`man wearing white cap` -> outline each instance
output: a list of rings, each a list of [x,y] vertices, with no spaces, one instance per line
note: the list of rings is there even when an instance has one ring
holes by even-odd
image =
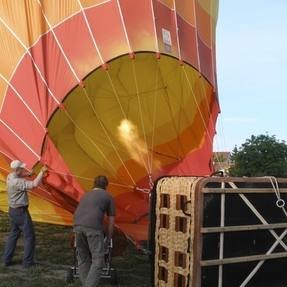
[[[18,160],[15,160],[11,162],[10,166],[14,171],[7,176],[7,186],[9,210],[9,214],[11,221],[11,231],[5,248],[4,257],[4,265],[7,266],[11,265],[13,256],[19,236],[23,231],[24,239],[24,248],[23,267],[28,268],[34,265],[35,234],[32,220],[28,210],[29,201],[28,196],[28,191],[40,185],[44,175],[47,170],[46,166],[43,167],[37,177],[33,180],[24,179],[30,174],[25,171],[26,164]]]

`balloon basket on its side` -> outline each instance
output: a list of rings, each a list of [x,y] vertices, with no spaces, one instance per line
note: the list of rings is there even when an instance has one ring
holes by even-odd
[[[287,179],[276,179],[271,177],[255,178],[207,177],[165,177],[158,180],[152,195],[151,230],[151,246],[153,257],[152,271],[153,277],[152,286],[171,287],[209,287],[217,286],[222,287],[255,286],[287,286],[287,273],[282,271],[282,267],[287,265],[287,216],[284,203],[287,199]]]

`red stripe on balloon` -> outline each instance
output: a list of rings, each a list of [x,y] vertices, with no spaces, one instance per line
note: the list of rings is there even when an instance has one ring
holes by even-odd
[[[186,22],[181,17],[177,16],[177,17],[179,32],[178,31],[182,59],[194,67],[198,70],[199,66],[197,54],[196,37],[196,31],[194,27]]]
[[[49,87],[59,101],[61,101],[66,95],[77,83],[77,81],[71,71],[54,37],[51,32],[44,35],[39,41],[36,46],[31,48],[31,52],[36,62],[39,67],[42,74],[46,80]]]
[[[12,131],[11,131],[2,123],[0,123],[0,135],[1,151],[10,155],[14,155],[11,157],[14,159],[20,159],[26,163],[28,168],[31,169],[35,163],[38,159],[36,155],[27,147],[14,135]]]
[[[42,141],[45,135],[45,132],[43,128],[28,109],[11,88],[9,88],[6,97],[4,106],[2,108],[1,115],[1,119],[11,127],[18,136],[22,139],[39,155],[41,154]],[[16,144],[16,142],[12,144],[13,148]]]
[[[78,202],[84,193],[84,191],[74,176],[70,175],[72,174],[70,170],[60,154],[55,146],[49,137],[47,138],[45,146],[42,157],[41,162],[49,167],[50,170],[49,175],[46,179],[46,182],[53,187],[67,195]]]
[[[159,44],[159,48],[160,52],[167,54],[170,54],[178,57],[178,50],[177,35],[175,21],[174,11],[173,11],[169,8],[158,1],[154,1],[154,9],[156,25],[157,35]],[[171,45],[171,47],[167,41],[164,42],[163,37],[164,30],[165,30],[170,33]]]
[[[87,17],[93,34],[99,49],[104,61],[108,61],[113,58],[118,56],[129,52],[129,48],[127,42],[124,31],[124,28],[120,17],[120,13],[116,1],[111,1],[104,5],[89,9],[86,12]]]
[[[203,43],[199,37],[198,38],[199,55],[200,59],[201,72],[208,80],[213,86],[215,85],[214,81],[212,65],[212,51]]]
[[[122,11],[123,17],[125,22],[127,34],[133,51],[154,51],[156,48],[156,42],[153,23],[154,19],[153,18],[152,9],[150,0],[141,1],[127,0],[120,0],[120,4]]]
[[[16,71],[11,81],[11,83],[18,92],[33,111],[36,115],[41,121],[44,126],[45,126],[48,120],[54,111],[57,107],[57,103],[55,101],[48,92],[47,88],[44,83],[32,62],[30,56],[26,54],[23,59],[21,63]]]
[[[85,21],[82,13],[69,19],[62,25],[58,26],[55,30],[55,32],[67,56],[75,70],[79,78],[82,79],[95,68],[101,65],[101,62],[99,56],[93,43],[91,35],[89,33],[87,25]]]

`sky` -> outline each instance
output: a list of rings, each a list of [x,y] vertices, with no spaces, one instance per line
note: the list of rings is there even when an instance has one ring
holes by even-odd
[[[219,98],[221,110],[217,124],[217,134],[214,145],[214,150],[232,150],[235,145],[239,146],[252,135],[264,134],[275,135],[278,139],[287,141],[287,16],[287,0],[220,0],[219,13],[217,28],[217,67]]]

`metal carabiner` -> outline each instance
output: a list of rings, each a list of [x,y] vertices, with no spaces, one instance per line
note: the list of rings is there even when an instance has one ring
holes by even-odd
[[[279,208],[283,208],[285,205],[285,201],[282,199],[278,199],[276,202],[276,206]]]

